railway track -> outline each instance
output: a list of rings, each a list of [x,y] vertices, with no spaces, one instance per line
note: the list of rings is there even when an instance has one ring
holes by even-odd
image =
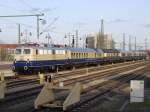
[[[11,69],[11,64],[0,64],[0,70],[5,70],[3,69],[7,70],[5,69]]]
[[[133,62],[118,63],[109,65],[101,66],[86,68],[85,68],[74,70],[70,72],[70,71],[57,74],[55,77],[56,78],[64,77],[77,74],[82,74],[87,72],[87,68],[88,70],[88,72],[93,72],[102,70],[107,69],[113,68],[114,67],[118,67],[124,65],[128,65],[137,63],[141,62],[145,62],[147,61],[140,60],[138,61],[134,61],[136,62],[131,61]]]
[[[13,88],[19,87],[22,86],[27,86],[31,84],[37,84],[39,83],[39,79],[38,76],[32,75],[34,76],[30,76],[30,78],[27,76],[19,77],[15,79],[7,81],[7,87],[8,89]],[[58,83],[61,79],[62,82],[65,78],[65,80],[69,80],[70,79],[70,81],[73,80],[74,80],[74,81],[80,77],[82,78],[83,77],[87,77],[87,75],[82,75],[85,74],[86,74],[87,70],[85,69],[80,69],[82,70],[73,71],[66,73],[68,74],[64,73],[58,74],[54,77],[54,80],[57,80],[54,82]],[[89,68],[88,72],[91,73],[95,71],[98,71],[110,69],[116,67],[123,66],[125,64],[130,65],[138,63],[139,62],[128,62],[126,63],[122,63],[118,64],[110,65],[99,67]],[[74,78],[71,76],[75,76]],[[145,62],[140,62],[143,63]],[[70,78],[66,78],[69,77],[70,77]],[[90,77],[90,74],[89,75]]]
[[[12,105],[12,103],[11,103],[14,99],[16,103],[17,102],[22,102],[20,103],[25,102],[26,102],[27,99],[27,103],[29,101],[33,102],[30,100],[33,99],[40,91],[42,87],[43,86],[38,86],[40,85],[36,86],[26,90],[24,88],[24,90],[13,93],[11,93],[8,95],[7,96],[9,97],[7,97],[3,100],[0,101],[0,107],[5,107],[8,103],[8,105]],[[85,84],[91,81],[91,80],[95,80],[90,77],[88,81],[84,81],[88,79],[86,78],[79,81],[83,82]],[[77,80],[76,79],[77,83],[81,77]],[[1,104],[3,104],[4,102],[5,106]],[[130,67],[130,69],[134,69],[132,68]],[[113,72],[116,73],[118,72]],[[93,78],[95,77],[94,75]],[[32,108],[33,110],[33,105]],[[110,73],[112,73],[111,71]],[[108,75],[108,72],[107,73]],[[30,98],[32,99],[29,99]]]
[[[104,95],[108,94],[109,93],[115,89],[116,89],[122,86],[127,83],[129,83],[130,80],[139,79],[143,79],[144,77],[145,76],[140,74],[143,74],[150,73],[150,69],[148,67],[144,69],[131,74],[126,75],[119,77],[115,78],[115,80],[112,80],[106,83],[107,82],[103,83],[102,83],[96,87],[95,86],[91,87],[90,88],[86,90],[85,94],[83,94],[81,99],[83,99],[80,102],[73,106],[67,111],[69,112],[88,112],[88,110],[93,106],[91,105],[96,106],[96,104],[102,104]],[[96,90],[96,92],[92,92],[95,90]]]
[[[127,70],[128,69],[134,69],[138,67],[139,66],[143,65],[143,63],[139,63],[141,64],[134,64],[118,67],[114,67],[113,69],[109,68],[111,69],[106,69],[102,71],[99,71],[87,74],[86,73],[78,76],[72,76],[69,78],[65,78],[61,79],[61,78],[55,81],[54,82],[54,83],[58,83],[60,81],[64,82],[64,85],[69,85],[73,84],[77,82],[87,83],[89,81],[95,80],[101,78],[108,77],[113,75],[113,76],[118,74],[119,72],[123,72]]]
[[[13,88],[19,87],[22,86],[27,86],[31,84],[38,84],[39,82],[39,80],[38,75],[30,75],[32,76],[23,75],[19,76],[19,75],[11,79],[7,80],[7,87],[8,89]],[[88,69],[76,69],[78,70],[67,72],[67,73],[65,72],[57,74],[56,74],[54,78],[57,80],[62,79],[60,78],[65,78],[71,76],[78,76],[84,74],[86,74],[87,70]],[[103,66],[99,67],[95,67],[89,68],[88,72],[91,73],[95,71],[99,71],[101,70],[108,69],[120,66],[123,66],[125,64],[135,64],[139,62],[125,62],[127,63],[122,63],[110,65]],[[138,61],[141,62],[143,61]]]

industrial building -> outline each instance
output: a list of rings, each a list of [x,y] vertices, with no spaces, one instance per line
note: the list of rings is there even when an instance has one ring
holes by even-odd
[[[88,35],[86,39],[86,47],[91,48],[108,49],[115,49],[115,46],[114,41],[111,34],[104,34],[104,29],[103,20],[101,20],[101,31],[95,35]]]
[[[89,48],[96,48],[97,47],[96,43],[97,45],[97,41],[96,36],[88,35],[86,39],[86,47]]]
[[[86,45],[88,48],[92,48],[107,49],[114,49],[115,48],[114,44],[114,40],[113,40],[111,35],[107,34],[105,35],[101,35],[99,32],[99,34],[91,36],[92,35],[87,36],[86,41]]]

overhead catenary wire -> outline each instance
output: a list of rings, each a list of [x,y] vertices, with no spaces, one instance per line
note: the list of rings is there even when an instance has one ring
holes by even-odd
[[[53,21],[39,34],[41,35],[49,29],[47,28],[49,28],[59,19],[59,15],[58,17],[55,17]]]
[[[14,7],[2,4],[0,4],[0,7],[6,8],[19,12],[25,12],[25,10],[21,10]]]
[[[30,13],[36,14],[37,13],[33,12],[32,11],[36,10],[36,12],[40,13],[42,13],[37,10],[38,8],[34,8],[26,2],[23,0],[18,0],[19,2],[30,9],[31,11]]]

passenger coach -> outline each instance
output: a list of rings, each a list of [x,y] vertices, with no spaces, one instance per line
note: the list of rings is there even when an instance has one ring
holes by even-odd
[[[82,48],[66,48],[48,47],[30,46],[22,46],[15,49],[15,57],[13,65],[13,71],[18,72],[30,71],[33,72],[33,71],[38,72],[43,72],[46,70],[50,71],[56,69],[57,66],[65,65],[69,65],[86,64],[90,64],[112,63],[116,62],[127,61],[143,59],[145,58],[145,56],[143,52],[142,53],[136,52],[121,52],[117,50],[110,49],[106,50],[100,49]]]
[[[44,69],[48,69],[50,70],[55,68],[56,66],[61,65],[68,65],[90,62],[94,62],[96,61],[95,56],[96,58],[96,51],[92,49],[86,48],[56,48],[36,47],[17,47],[15,51],[15,57],[13,66],[13,70],[17,72],[20,71],[43,71]]]

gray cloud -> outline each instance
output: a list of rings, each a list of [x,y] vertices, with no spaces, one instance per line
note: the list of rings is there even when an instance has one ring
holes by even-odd
[[[145,26],[143,27],[150,27],[150,19],[146,19],[148,20],[145,20],[143,25]]]

